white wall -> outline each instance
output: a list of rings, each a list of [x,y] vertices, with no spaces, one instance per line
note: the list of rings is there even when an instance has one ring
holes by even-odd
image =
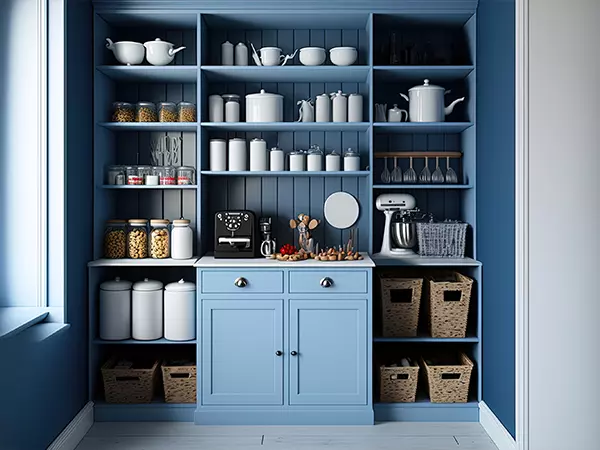
[[[600,24],[600,0],[529,0],[529,15],[530,155],[529,159],[530,221],[530,450],[596,450],[600,448]]]

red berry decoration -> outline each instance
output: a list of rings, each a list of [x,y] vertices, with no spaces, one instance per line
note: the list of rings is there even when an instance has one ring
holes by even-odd
[[[283,255],[291,255],[295,253],[296,253],[296,247],[292,245],[288,244],[284,244],[280,249],[280,253]]]

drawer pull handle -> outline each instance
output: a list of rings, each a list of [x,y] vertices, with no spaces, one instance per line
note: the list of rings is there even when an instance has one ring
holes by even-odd
[[[241,288],[246,287],[248,283],[246,279],[242,277],[238,277],[234,282],[234,283],[236,287]]]
[[[333,281],[331,278],[327,277],[321,279],[320,284],[323,288],[328,288],[332,286],[333,285]]]
[[[299,354],[295,351],[291,351],[291,353],[289,353],[293,356],[297,356]]]
[[[278,350],[277,352],[276,350],[276,356],[282,356],[283,354],[283,352]]]

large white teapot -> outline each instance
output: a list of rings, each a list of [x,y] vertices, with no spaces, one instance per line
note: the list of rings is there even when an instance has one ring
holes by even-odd
[[[412,122],[441,122],[445,121],[445,116],[452,113],[456,104],[465,100],[465,97],[459,98],[446,107],[444,105],[444,95],[450,92],[439,86],[429,84],[429,80],[425,79],[423,85],[416,86],[409,89],[409,96],[399,93],[403,98],[409,102],[409,120]]]

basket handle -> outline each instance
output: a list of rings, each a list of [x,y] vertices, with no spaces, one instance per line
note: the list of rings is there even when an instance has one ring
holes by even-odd
[[[405,373],[401,373],[403,374],[394,374],[390,375],[390,380],[394,380],[392,381],[399,380],[406,380],[409,378],[409,374]]]
[[[173,379],[184,379],[191,378],[191,374],[189,373],[170,373],[169,376]]]
[[[446,380],[456,380],[460,379],[462,374],[460,373],[442,373],[441,375],[441,379]]]
[[[115,379],[115,381],[119,382],[134,381],[140,381],[140,377],[138,376],[116,376]]]

